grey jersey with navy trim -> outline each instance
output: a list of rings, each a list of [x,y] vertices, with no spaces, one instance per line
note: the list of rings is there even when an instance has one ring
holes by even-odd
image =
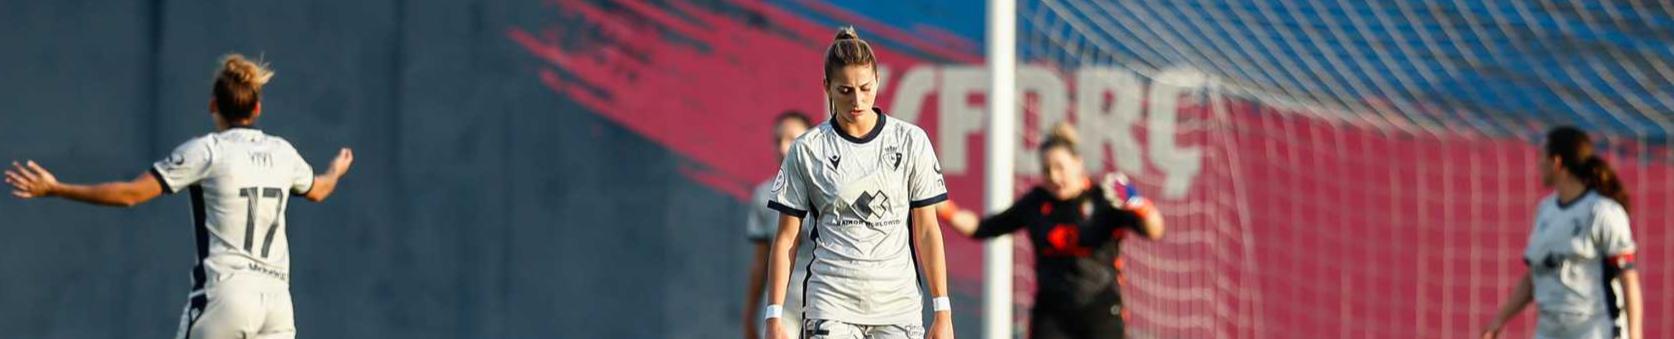
[[[795,141],[774,182],[769,206],[782,213],[813,218],[811,241],[815,248],[805,292],[806,318],[834,320],[858,324],[917,324],[922,322],[922,300],[908,222],[910,209],[932,205],[946,199],[946,190],[937,158],[925,132],[913,124],[889,118],[876,109],[878,123],[867,135],[857,138],[844,134],[829,121],[810,130]]]
[[[169,193],[187,190],[191,194],[197,249],[197,262],[193,274],[193,290],[201,289],[234,271],[249,271],[287,282],[289,269],[288,238],[286,234],[285,212],[290,195],[305,194],[313,186],[313,175],[310,167],[286,140],[250,128],[233,128],[189,140],[178,147],[166,158],[153,164],[151,172]]]
[[[1555,194],[1540,200],[1534,227],[1523,256],[1530,269],[1534,298],[1540,312],[1558,312],[1588,315],[1605,313],[1620,294],[1614,291],[1613,278],[1606,273],[1607,261],[1610,257],[1634,252],[1635,248],[1625,209],[1614,200],[1590,191],[1570,203],[1561,203]]]

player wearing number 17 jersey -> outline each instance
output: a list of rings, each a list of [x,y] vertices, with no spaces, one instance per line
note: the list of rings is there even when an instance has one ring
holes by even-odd
[[[6,182],[14,187],[13,195],[22,198],[56,196],[77,201],[116,206],[134,206],[164,193],[189,192],[191,197],[197,258],[191,275],[192,289],[180,325],[180,338],[294,338],[296,333],[289,289],[289,254],[284,213],[292,194],[321,202],[334,191],[337,181],[350,168],[353,153],[343,148],[324,175],[317,175],[286,140],[266,134],[252,127],[260,113],[259,90],[273,74],[258,64],[234,54],[226,58],[214,84],[211,112],[218,131],[185,142],[134,180],[93,185],[60,184],[52,174],[35,162],[15,163],[5,174]]]

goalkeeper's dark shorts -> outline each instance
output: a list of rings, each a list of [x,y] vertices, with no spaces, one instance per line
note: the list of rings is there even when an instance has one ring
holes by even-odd
[[[1089,304],[1070,307],[1055,307],[1038,305],[1031,310],[1030,338],[1037,339],[1117,339],[1124,338],[1124,324],[1120,299],[1111,293],[1113,298],[1102,298]]]

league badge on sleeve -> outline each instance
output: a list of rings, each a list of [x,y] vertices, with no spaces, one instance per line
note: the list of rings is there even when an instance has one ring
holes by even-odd
[[[782,190],[786,184],[786,180],[787,180],[782,170],[776,176],[771,187],[771,191],[776,194],[782,191]]]

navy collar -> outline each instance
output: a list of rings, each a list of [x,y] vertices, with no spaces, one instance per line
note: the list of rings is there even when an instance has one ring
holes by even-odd
[[[854,143],[861,144],[869,143],[881,134],[887,120],[885,114],[880,108],[874,107],[873,110],[876,115],[878,120],[875,125],[866,135],[857,138],[849,135],[843,130],[839,124],[839,118],[834,115],[830,121],[830,123],[835,132],[844,139]]]
[[[1586,198],[1593,193],[1593,189],[1589,188],[1572,200],[1567,202],[1562,200],[1561,196],[1555,196],[1555,200],[1557,205],[1560,209],[1566,209],[1572,206],[1576,203]]]

